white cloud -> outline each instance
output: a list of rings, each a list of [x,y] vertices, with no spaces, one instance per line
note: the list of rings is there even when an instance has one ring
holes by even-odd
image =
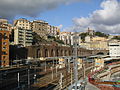
[[[95,10],[97,11],[91,12],[93,13],[89,15],[89,17],[74,18],[73,21],[75,25],[71,27],[74,27],[74,31],[76,28],[76,30],[81,31],[81,29],[83,30],[88,27],[91,27],[98,31],[100,31],[108,33],[120,33],[120,2],[116,0],[104,0],[101,4],[101,9],[99,10]],[[70,30],[73,31],[73,29]]]
[[[61,24],[57,27],[60,29],[64,28],[63,27],[63,25]]]
[[[0,17],[3,18],[11,18],[16,16],[17,15],[23,15],[30,16],[34,17],[43,12],[49,10],[53,9],[57,7],[62,4],[66,4],[65,5],[75,2],[80,1],[82,0],[0,0]]]

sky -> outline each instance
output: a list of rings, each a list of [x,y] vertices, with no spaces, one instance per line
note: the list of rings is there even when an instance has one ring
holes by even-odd
[[[27,18],[29,20],[43,20],[47,21],[50,25],[59,26],[61,29],[61,31],[69,31],[85,32],[88,27],[97,31],[99,31],[112,34],[120,34],[120,4],[119,0],[0,0],[0,18],[5,18],[10,20],[11,21],[15,19],[23,18]]]

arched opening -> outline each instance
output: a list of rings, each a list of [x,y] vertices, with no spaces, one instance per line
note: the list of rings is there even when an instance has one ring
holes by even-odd
[[[45,49],[45,57],[48,57],[48,51],[49,50]]]
[[[41,53],[40,49],[37,49],[36,54],[36,58],[40,58],[41,57]]]
[[[71,51],[69,49],[69,56],[71,56]]]
[[[51,57],[54,57],[54,50],[52,48],[51,53]]]
[[[57,56],[59,56],[59,50],[57,48],[56,55]]]
[[[67,50],[65,50],[65,56],[67,56]]]
[[[102,52],[100,52],[95,55],[104,55],[104,53]]]
[[[63,50],[61,50],[61,56],[63,56]]]

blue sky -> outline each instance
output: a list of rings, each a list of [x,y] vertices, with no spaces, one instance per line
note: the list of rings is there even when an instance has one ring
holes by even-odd
[[[100,5],[101,0],[92,0],[88,2],[81,2],[75,3],[68,5],[62,5],[57,8],[53,10],[49,11],[46,12],[41,14],[40,19],[42,19],[48,21],[50,24],[58,26],[56,25],[58,25],[62,24],[63,26],[63,28],[71,26],[73,23],[72,24],[72,19],[76,17],[88,17],[89,13],[93,12],[95,10],[101,8],[99,7]]]
[[[24,2],[24,0],[4,0],[2,3],[0,0],[0,14],[1,16],[13,19],[15,16],[16,18],[14,19],[22,18],[26,18],[30,20],[38,19],[39,20],[43,20],[47,21],[50,25],[58,26],[60,25],[64,27],[60,30],[63,31],[73,31],[77,30],[78,32],[82,32],[86,30],[89,26],[92,30],[99,31],[107,33],[116,34],[120,33],[120,0],[48,0],[25,0],[27,2]],[[10,3],[8,1],[15,1]],[[4,10],[5,8],[6,10],[6,11]],[[26,17],[27,16],[29,17]]]
[[[56,8],[55,8],[52,10],[48,10],[44,12],[40,13],[41,14],[34,18],[24,17],[30,20],[37,19],[43,20],[47,21],[50,25],[54,25],[56,26],[63,25],[63,28],[62,29],[73,25],[72,19],[76,17],[88,17],[90,13],[98,9],[100,9],[100,3],[104,0],[90,0],[86,1],[83,1],[71,3],[67,5],[63,4],[65,5],[60,5]],[[25,16],[18,16],[14,19],[20,18]]]

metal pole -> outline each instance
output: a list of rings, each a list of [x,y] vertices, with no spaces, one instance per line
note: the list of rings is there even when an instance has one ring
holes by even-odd
[[[46,60],[45,62],[45,73],[46,71]]]
[[[70,74],[70,59],[68,57],[68,71]]]
[[[52,75],[52,81],[53,79],[53,67],[51,67]]]
[[[74,54],[74,61],[73,59],[74,65],[74,74],[75,86],[75,90],[77,90],[77,86],[78,78],[78,69],[77,64],[78,66],[77,59],[77,37],[75,35],[75,41]]]
[[[54,59],[53,61],[53,68],[54,66]]]
[[[83,71],[84,69],[83,74],[83,79],[85,79],[85,64],[83,64]]]
[[[19,80],[20,80],[19,75],[19,71],[18,74],[18,89],[20,87]]]
[[[73,80],[72,75],[72,67],[71,69],[71,86],[73,82],[72,81]]]
[[[62,90],[62,82],[63,84],[62,80],[63,76],[61,72],[60,75],[60,83],[59,81],[60,85],[60,90]]]
[[[28,87],[30,84],[30,80],[29,69],[28,70]]]
[[[57,76],[57,70],[58,66],[56,66],[56,78]]]

